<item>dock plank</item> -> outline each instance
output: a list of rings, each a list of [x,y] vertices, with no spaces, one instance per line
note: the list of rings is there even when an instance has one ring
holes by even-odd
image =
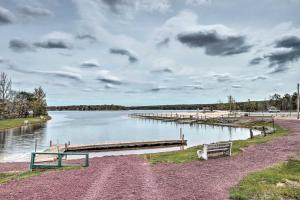
[[[107,150],[118,150],[136,148],[144,148],[155,147],[159,147],[176,146],[185,145],[187,144],[187,140],[160,140],[156,141],[145,141],[127,142],[115,143],[111,143],[84,145],[70,145],[67,147],[67,151],[75,151],[94,150],[100,151]]]

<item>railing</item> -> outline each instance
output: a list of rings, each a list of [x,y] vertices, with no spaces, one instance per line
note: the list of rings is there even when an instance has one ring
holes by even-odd
[[[59,152],[32,152],[31,155],[30,170],[37,169],[54,168],[68,166],[70,166],[70,165],[63,165],[62,163],[62,159],[64,156],[71,155],[84,155],[85,157],[85,161],[83,167],[88,167],[89,165],[89,154],[87,153],[71,153],[63,152],[65,153]],[[57,155],[57,160],[56,164],[42,163],[36,164],[36,155]],[[75,164],[71,165],[72,166],[75,166],[73,165]]]

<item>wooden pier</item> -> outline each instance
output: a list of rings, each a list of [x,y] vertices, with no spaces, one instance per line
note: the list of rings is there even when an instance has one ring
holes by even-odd
[[[190,114],[172,113],[133,113],[128,115],[130,116],[128,117],[144,119],[157,120],[165,122],[175,122],[181,124],[188,124],[200,122],[201,122],[214,117],[207,117],[206,114],[202,113],[196,114]]]
[[[51,146],[43,152],[46,153],[52,153],[54,154],[37,154],[36,159],[35,157],[36,162],[52,162],[57,160],[57,156],[54,153],[58,152],[62,153],[67,152],[89,152],[112,151],[116,151],[127,150],[140,149],[163,148],[172,147],[183,146],[187,145],[187,140],[184,139],[184,135],[182,133],[182,129],[180,129],[180,139],[178,140],[167,140],[145,141],[127,142],[113,143],[109,143],[87,144],[60,144],[52,145],[52,142],[50,142]]]
[[[168,140],[148,141],[129,142],[115,143],[98,144],[84,145],[69,145],[65,148],[65,152],[78,151],[99,151],[120,150],[136,149],[147,148],[158,148],[169,147],[187,145],[187,140],[181,139],[179,140]]]

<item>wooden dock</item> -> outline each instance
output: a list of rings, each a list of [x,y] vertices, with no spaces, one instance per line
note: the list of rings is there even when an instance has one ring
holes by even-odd
[[[158,148],[169,147],[187,145],[187,140],[183,140],[182,139],[178,140],[168,140],[148,141],[127,142],[117,143],[96,144],[86,145],[68,145],[65,149],[66,152],[75,151],[100,151],[121,150],[135,149],[150,148]]]
[[[180,138],[182,139],[176,140],[167,140],[145,141],[127,142],[113,143],[109,143],[87,144],[74,144],[70,145],[66,144],[62,145],[63,144],[53,145],[47,149],[43,152],[53,152],[51,153],[58,152],[89,152],[112,151],[116,151],[127,150],[138,149],[161,148],[170,147],[183,146],[187,145],[187,140],[184,140],[184,134],[183,136],[182,131],[181,129]],[[37,155],[36,158],[36,162],[53,162],[57,160],[57,156],[55,155]]]

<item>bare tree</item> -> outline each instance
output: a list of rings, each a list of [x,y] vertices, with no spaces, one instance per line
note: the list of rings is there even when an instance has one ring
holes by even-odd
[[[11,94],[11,87],[12,83],[10,79],[8,78],[6,73],[2,72],[0,75],[0,96],[2,104],[6,104],[4,103],[10,98]]]
[[[228,97],[228,101],[230,108],[229,107],[230,111],[231,113],[234,108],[234,105],[235,101],[232,95],[229,95]]]

